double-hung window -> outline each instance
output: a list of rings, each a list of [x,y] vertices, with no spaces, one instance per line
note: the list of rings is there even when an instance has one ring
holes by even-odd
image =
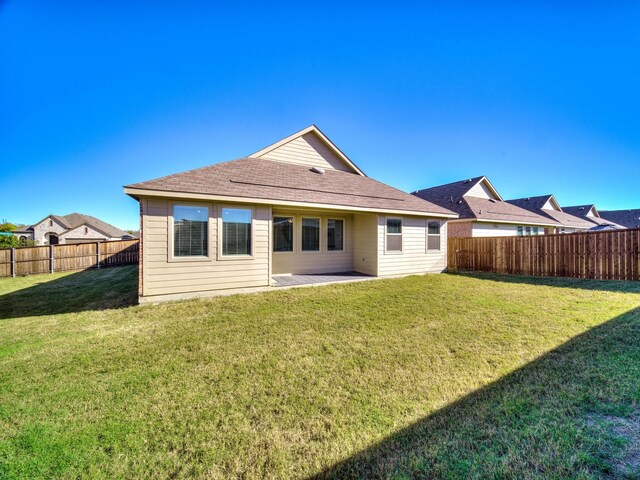
[[[301,247],[303,252],[315,252],[320,251],[320,218],[302,218],[302,238]]]
[[[204,206],[197,206],[175,205],[173,208],[173,257],[206,257],[208,253],[208,208]]]
[[[441,234],[440,236],[441,225],[439,221],[428,220],[427,223],[427,251],[440,251],[441,247]]]
[[[517,235],[519,236],[523,236],[524,232],[524,227],[522,226],[518,226],[517,229]]]
[[[222,256],[252,256],[252,210],[240,208],[222,208],[221,216],[222,218]]]
[[[386,252],[402,252],[402,220],[398,218],[387,218],[386,223]]]
[[[275,216],[273,219],[273,233],[274,237],[273,244],[273,252],[293,252],[294,240],[294,226],[293,217],[289,216]]]
[[[533,228],[533,235],[537,236],[538,234],[539,236],[539,227],[535,226]]]
[[[526,226],[525,229],[525,233],[526,231],[525,235],[527,236],[531,236],[531,228],[530,226]]]
[[[327,251],[342,251],[344,248],[344,221],[340,219],[327,219]]]

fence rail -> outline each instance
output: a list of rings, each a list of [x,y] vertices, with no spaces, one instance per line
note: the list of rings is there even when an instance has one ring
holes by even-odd
[[[93,268],[98,268],[138,263],[139,240],[130,240],[68,244],[0,249],[0,277],[11,277],[41,273],[51,273],[61,271],[79,270]]]
[[[482,271],[507,274],[517,274],[537,276],[565,277],[612,280],[640,280],[640,229],[622,230],[582,233],[516,237],[468,238],[448,238],[448,269],[455,271]]]

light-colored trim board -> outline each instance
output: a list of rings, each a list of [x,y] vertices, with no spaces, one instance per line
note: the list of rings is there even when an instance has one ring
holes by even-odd
[[[156,190],[125,187],[125,193],[137,199],[144,196],[149,197],[200,200],[212,202],[244,203],[264,205],[284,206],[314,208],[344,211],[351,212],[363,212],[402,215],[411,216],[444,218],[455,219],[459,216],[455,214],[410,211],[404,210],[367,208],[352,206],[346,206],[316,203],[289,201],[246,197],[224,196],[183,192]]]

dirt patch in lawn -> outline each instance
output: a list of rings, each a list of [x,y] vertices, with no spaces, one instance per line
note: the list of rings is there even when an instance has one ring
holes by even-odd
[[[612,459],[612,471],[609,478],[640,478],[640,410],[635,410],[632,415],[625,417],[610,415],[591,415],[588,424],[599,431],[605,430],[620,439],[624,441],[620,455],[616,458]]]

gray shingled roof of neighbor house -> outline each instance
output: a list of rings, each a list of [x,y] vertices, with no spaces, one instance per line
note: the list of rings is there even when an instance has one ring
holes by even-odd
[[[45,219],[50,217],[69,231],[82,225],[87,225],[104,234],[111,238],[116,238],[129,235],[124,231],[95,217],[89,215],[77,213],[73,213],[66,215],[50,215],[33,225],[41,223]]]
[[[464,195],[486,177],[482,176],[470,179],[420,190],[413,192],[413,195],[458,213],[461,219],[470,219],[499,222],[535,224],[547,226],[559,226],[558,221],[540,215],[498,199],[479,198]]]
[[[600,217],[606,220],[628,228],[640,228],[640,209],[627,209],[625,210],[621,210],[599,211]]]
[[[624,227],[616,223],[606,219],[592,216],[587,216],[590,210],[596,206],[592,204],[585,205],[581,205],[575,206],[563,207],[563,211],[570,214],[584,219],[590,222],[595,225],[607,225],[607,224],[615,226],[615,227],[624,228]]]
[[[298,202],[346,207],[356,207],[360,209],[382,211],[401,211],[450,217],[458,216],[449,209],[421,199],[368,177],[353,173],[330,169],[326,169],[323,173],[317,173],[307,166],[283,163],[248,157],[241,159],[225,162],[144,182],[128,185],[124,188],[131,189],[166,192],[234,197],[238,198],[270,200],[276,202]]]
[[[552,195],[547,195],[509,200],[506,201],[511,204],[549,218],[559,223],[564,226],[574,228],[582,228],[587,229],[593,227],[592,223],[582,218],[570,214],[564,211],[550,210],[541,208],[551,199]]]

